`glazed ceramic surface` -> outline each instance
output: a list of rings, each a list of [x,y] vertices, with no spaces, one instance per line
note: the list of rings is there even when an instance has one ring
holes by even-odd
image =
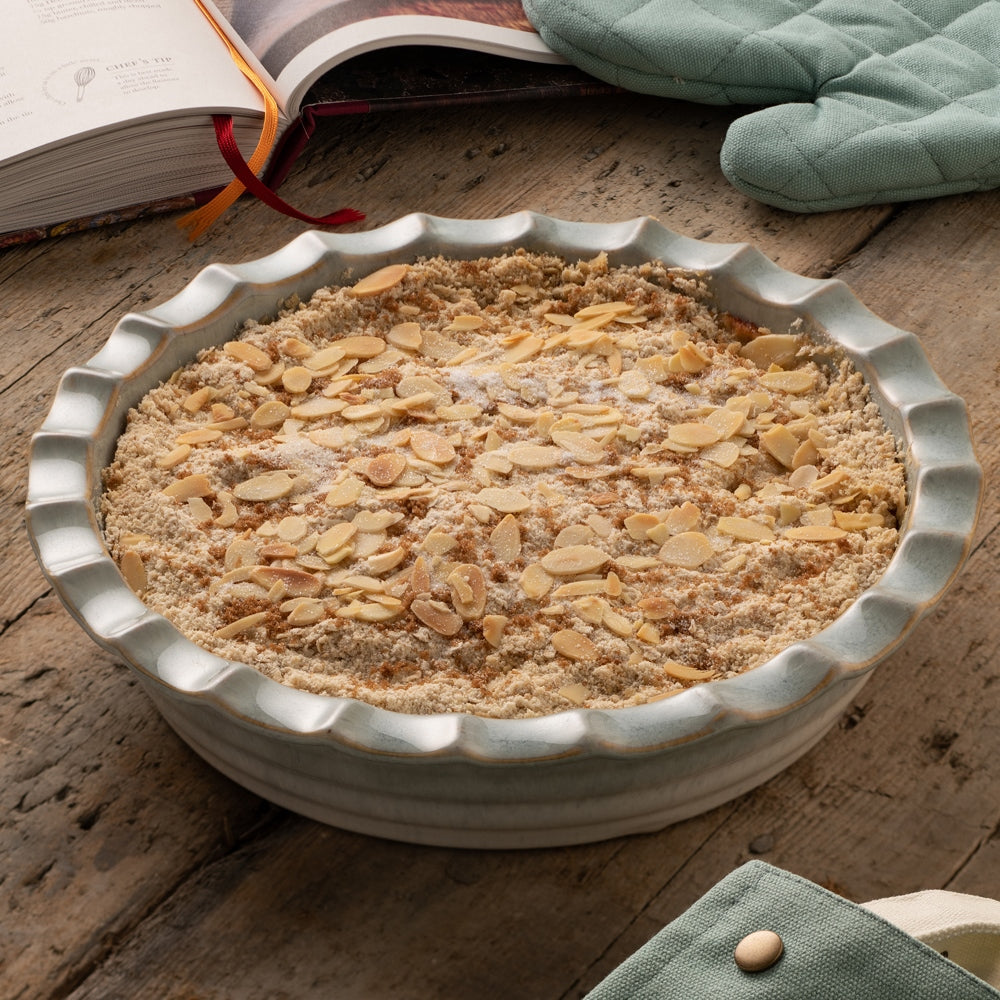
[[[576,843],[656,829],[716,806],[770,778],[813,746],[845,710],[880,660],[896,648],[952,581],[968,551],[981,497],[982,476],[971,445],[966,408],[934,375],[915,336],[887,325],[864,308],[840,281],[808,279],[783,270],[746,245],[709,244],[676,235],[648,218],[612,224],[580,224],[522,212],[494,220],[453,220],[412,214],[382,228],[358,234],[307,233],[271,255],[245,264],[209,266],[175,297],[150,311],[123,316],[103,349],[85,365],[65,372],[45,423],[33,439],[27,505],[29,532],[41,566],[71,613],[96,642],[131,666],[170,725],[208,762],[253,792],[318,820],[365,833],[427,844],[478,847],[529,847]],[[872,386],[873,396],[906,457],[909,499],[900,545],[884,577],[825,630],[742,676],[692,687],[677,696],[642,706],[610,710],[577,709],[536,719],[502,720],[455,715],[407,715],[285,687],[244,664],[226,661],[194,645],[129,591],[104,544],[97,514],[101,469],[109,463],[129,407],[204,347],[230,340],[246,319],[270,316],[293,293],[305,298],[322,285],[355,280],[378,267],[436,253],[457,257],[491,255],[521,247],[585,259],[605,250],[613,264],[659,259],[703,274],[720,308],[779,332],[800,319],[808,336],[840,344]]]

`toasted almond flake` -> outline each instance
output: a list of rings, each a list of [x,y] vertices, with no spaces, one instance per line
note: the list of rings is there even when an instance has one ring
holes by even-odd
[[[456,451],[452,444],[445,438],[435,432],[417,429],[410,434],[410,447],[419,459],[439,465],[446,465],[455,459]]]
[[[312,346],[294,337],[286,337],[279,346],[281,351],[285,354],[296,359],[300,360],[313,354],[314,350]]]
[[[449,331],[469,331],[478,329],[485,324],[485,320],[482,316],[473,314],[461,314],[455,316],[445,329]]]
[[[571,629],[563,629],[552,634],[551,643],[554,649],[560,654],[574,661],[592,661],[598,659],[599,655],[596,645],[586,636],[581,633]]]
[[[549,312],[544,314],[544,319],[548,322],[555,325],[567,327],[571,327],[576,325],[577,321],[575,317],[571,315],[561,313]]]
[[[247,420],[241,416],[239,417],[234,416],[228,419],[213,420],[211,423],[205,425],[208,430],[218,431],[223,432],[232,430],[241,429],[247,425]]]
[[[335,524],[320,534],[316,542],[315,551],[324,558],[342,549],[354,536],[357,532],[356,526],[351,522],[344,521]]]
[[[216,638],[225,640],[255,629],[266,621],[268,612],[258,612],[238,619],[218,629],[213,633]]]
[[[657,645],[660,641],[660,635],[659,630],[648,622],[643,622],[637,629],[635,634],[638,639],[647,644],[652,645]]]
[[[578,580],[560,585],[553,593],[553,598],[586,596],[606,593],[605,583],[604,579],[596,578],[597,579]]]
[[[519,583],[526,596],[534,600],[540,600],[552,587],[554,582],[552,577],[547,573],[541,565],[534,563],[528,565],[519,577]]]
[[[316,597],[323,587],[323,578],[316,574],[297,569],[269,566],[257,566],[252,568],[250,575],[251,580],[269,589],[277,582],[281,582],[285,589],[285,593],[290,597],[302,596],[307,597]]]
[[[407,350],[415,350],[420,347],[422,340],[421,328],[418,322],[409,321],[397,325],[391,328],[386,337],[387,341],[397,347]]]
[[[525,407],[517,406],[500,401],[497,405],[498,412],[513,423],[526,425],[535,423],[538,416],[538,411]]]
[[[476,500],[501,513],[517,513],[529,509],[531,505],[530,499],[523,494],[513,489],[493,487],[487,487],[476,493]]]
[[[325,499],[327,504],[334,507],[347,507],[358,501],[364,490],[364,481],[352,476],[331,488]]]
[[[301,598],[296,600],[295,604],[286,614],[286,621],[292,626],[304,626],[316,623],[325,617],[326,611],[322,602],[314,598]],[[288,603],[282,606],[282,611]]]
[[[118,564],[127,585],[137,594],[142,594],[147,586],[147,575],[141,555],[133,549],[125,549]]]
[[[294,419],[307,421],[319,419],[341,414],[345,414],[350,407],[345,407],[343,401],[321,397],[314,397],[292,406],[290,412]],[[381,415],[376,407],[368,416]],[[350,417],[349,419],[362,419],[359,417]]]
[[[371,623],[390,621],[400,616],[403,612],[402,606],[396,607],[388,606],[380,602],[363,603],[357,610],[355,617],[359,620]]]
[[[409,268],[407,264],[392,264],[375,271],[355,283],[349,290],[352,295],[360,298],[373,296],[389,290],[399,284],[405,276]]]
[[[796,358],[800,342],[799,338],[790,334],[761,334],[741,347],[740,354],[751,361],[760,369],[765,371],[773,365],[786,368],[793,364]]]
[[[674,357],[676,358],[681,370],[690,374],[697,374],[709,367],[711,363],[711,357],[697,345],[692,343],[686,343],[681,346]]]
[[[414,562],[410,575],[410,586],[415,594],[425,594],[430,592],[432,584],[430,574],[426,561],[422,556],[418,556]]]
[[[188,458],[192,451],[192,447],[188,443],[183,445],[179,445],[168,452],[157,457],[155,461],[156,466],[163,469],[168,469],[173,468],[180,464]]]
[[[297,515],[290,515],[285,517],[277,524],[277,538],[289,543],[298,543],[307,536],[309,528],[309,523],[304,517]]]
[[[366,565],[371,573],[383,573],[388,572],[400,565],[406,559],[407,551],[402,545],[391,550],[368,557]]]
[[[194,413],[202,409],[212,399],[214,391],[211,386],[203,386],[192,392],[181,404],[183,408],[190,413]]]
[[[294,487],[294,480],[286,471],[272,471],[256,476],[237,484],[233,489],[233,494],[237,499],[253,502],[266,502],[280,499],[289,495]]]
[[[317,374],[328,374],[337,369],[346,356],[346,352],[337,343],[320,350],[304,359],[303,363],[305,367]]]
[[[691,501],[686,501],[679,506],[671,508],[664,516],[664,523],[668,528],[671,534],[678,534],[686,531],[690,531],[697,527],[701,519],[701,509]]]
[[[309,432],[307,436],[309,441],[319,447],[329,448],[334,450],[343,448],[359,438],[361,433],[355,428],[348,426],[317,429]]]
[[[553,446],[524,444],[515,446],[507,452],[507,456],[513,464],[525,469],[538,470],[552,468],[558,464],[562,453],[560,448]]]
[[[652,391],[652,385],[647,377],[639,370],[633,369],[623,373],[618,380],[617,387],[621,393],[630,399],[636,400],[648,398]]]
[[[452,590],[452,602],[456,611],[463,619],[468,620],[482,617],[487,599],[487,589],[484,575],[479,567],[473,564],[460,564],[453,569],[446,580]]]
[[[436,405],[451,405],[453,401],[452,394],[447,388],[428,376],[417,375],[403,377],[395,387],[395,394],[402,399],[412,397],[421,396],[421,405],[432,400]],[[432,393],[431,397],[427,397],[426,393]]]
[[[696,569],[714,556],[714,550],[707,536],[700,532],[690,531],[673,536],[665,542],[659,551],[658,558],[664,563],[686,569]]]
[[[256,409],[250,419],[251,426],[264,429],[278,427],[291,415],[291,410],[285,403],[275,400],[269,400]]]
[[[436,529],[428,533],[420,543],[420,547],[425,551],[433,555],[443,555],[450,551],[459,545],[459,540],[449,533]]]
[[[254,371],[259,373],[268,371],[272,368],[273,362],[269,355],[259,348],[244,341],[230,341],[223,345],[224,353],[236,360],[247,365]]]
[[[516,344],[506,350],[503,360],[508,363],[519,363],[535,356],[544,348],[544,339],[536,336],[526,336]]]
[[[410,610],[419,620],[437,633],[447,637],[455,636],[461,629],[464,620],[441,601],[419,598],[411,601]]]
[[[386,350],[386,343],[384,339],[378,336],[362,335],[344,337],[336,341],[336,345],[349,358],[368,359],[379,355]]]
[[[290,393],[301,394],[307,391],[312,384],[313,374],[309,369],[303,366],[295,366],[285,370],[282,374],[281,379],[284,389]]]
[[[704,681],[715,677],[715,671],[708,669],[700,669],[672,660],[665,660],[662,665],[664,671],[668,676],[681,681]]]
[[[795,455],[799,447],[799,442],[785,425],[777,424],[759,435],[759,439],[765,451],[772,455],[779,463],[789,469],[793,468]]]
[[[401,454],[394,452],[384,452],[364,461],[363,473],[375,486],[389,486],[397,481],[407,466],[406,458]]]
[[[263,559],[293,559],[297,557],[298,551],[294,545],[288,542],[279,541],[263,546],[260,550],[260,557]]]
[[[825,491],[839,485],[847,479],[848,475],[845,469],[838,468],[825,476],[815,479],[810,485],[811,489],[817,491]]]
[[[719,441],[721,435],[719,430],[707,424],[699,422],[685,422],[670,426],[668,433],[668,440],[686,447],[701,448],[711,445]]]
[[[644,541],[647,537],[648,531],[660,524],[660,520],[654,515],[647,512],[644,512],[627,516],[624,521],[624,526],[632,539],[639,541]]]
[[[627,555],[620,555],[615,560],[616,564],[625,569],[636,571],[640,571],[656,567],[660,565],[660,560],[649,556]]]
[[[202,497],[190,497],[187,501],[187,507],[189,512],[197,523],[202,523],[212,521],[214,517],[213,511]]]
[[[221,491],[217,494],[216,498],[221,507],[220,515],[215,519],[215,524],[222,528],[229,527],[235,524],[239,516],[238,511],[233,501],[233,496],[229,493],[225,491]]]
[[[584,685],[577,682],[562,686],[559,690],[558,694],[573,704],[578,705],[583,705],[591,695],[590,690]]]
[[[769,542],[774,540],[774,533],[769,526],[758,521],[742,517],[720,517],[717,526],[719,533],[744,541]]]
[[[760,376],[761,383],[768,389],[793,394],[802,394],[810,391],[816,385],[816,374],[812,371],[801,369],[796,369],[789,371],[782,371],[768,372]]]
[[[182,445],[186,444],[190,445],[210,443],[219,440],[222,436],[222,432],[218,430],[213,430],[205,428],[199,428],[179,434],[175,440],[178,445]]]
[[[819,542],[834,541],[847,537],[847,532],[844,528],[832,525],[816,524],[808,524],[789,528],[784,533],[784,537],[795,540]]]
[[[660,620],[674,615],[677,610],[675,605],[665,597],[657,596],[641,598],[636,605],[642,613],[644,617],[650,620]]]
[[[834,511],[834,518],[835,524],[846,531],[861,531],[873,527],[880,527],[885,523],[882,515],[878,513],[856,513],[840,511]]]
[[[498,523],[491,532],[489,540],[495,556],[499,560],[506,563],[512,563],[520,556],[522,547],[520,526],[516,517],[512,514],[506,514]]]
[[[484,615],[482,621],[483,636],[487,643],[496,649],[501,645],[503,633],[510,620],[507,616],[501,615]]]
[[[603,461],[605,454],[605,448],[592,438],[578,431],[564,430],[552,430],[551,437],[553,443],[569,452],[576,461],[584,465],[592,465]]]
[[[540,562],[542,567],[547,573],[557,576],[571,576],[594,572],[604,566],[612,558],[608,553],[594,546],[583,544],[569,546],[556,549],[543,556]]]
[[[709,461],[721,468],[732,468],[740,458],[740,448],[734,441],[722,441],[701,450],[701,456],[705,461]]]
[[[185,500],[191,497],[203,497],[212,494],[212,489],[208,477],[203,474],[197,473],[176,480],[163,489],[163,494],[175,499]]]
[[[746,421],[745,415],[738,410],[725,407],[720,407],[707,415],[703,422],[718,431],[722,440],[727,440],[737,434],[741,429]]]

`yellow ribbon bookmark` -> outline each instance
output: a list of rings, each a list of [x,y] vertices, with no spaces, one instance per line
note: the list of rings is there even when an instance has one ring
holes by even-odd
[[[224,42],[235,64],[260,93],[264,101],[264,119],[262,132],[255,149],[247,164],[254,175],[264,166],[277,138],[278,110],[276,101],[262,81],[232,43],[200,0],[194,0]],[[192,241],[205,232],[218,217],[247,190],[242,182],[235,178],[206,204],[182,217],[177,224],[188,232],[188,238]]]

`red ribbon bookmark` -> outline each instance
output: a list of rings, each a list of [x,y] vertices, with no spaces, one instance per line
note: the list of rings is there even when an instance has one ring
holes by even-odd
[[[315,225],[338,225],[364,220],[365,214],[351,208],[343,208],[324,216],[312,216],[301,212],[283,200],[254,174],[244,159],[235,140],[232,117],[228,115],[214,115],[213,120],[218,146],[227,164],[244,187],[267,205],[293,218]]]

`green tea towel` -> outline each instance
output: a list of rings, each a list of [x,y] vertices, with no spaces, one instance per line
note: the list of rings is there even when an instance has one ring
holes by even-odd
[[[549,47],[594,76],[630,90],[705,103],[771,105],[732,122],[721,151],[722,171],[738,189],[765,203],[793,211],[814,212],[1000,187],[1000,0],[554,0],[523,0],[524,11]]]
[[[736,869],[614,971],[588,995],[585,1000],[870,1000],[1000,1000],[999,991],[880,916],[802,878],[755,860]],[[778,934],[784,950],[776,961],[759,971],[743,971],[733,956],[744,937],[760,930]]]

